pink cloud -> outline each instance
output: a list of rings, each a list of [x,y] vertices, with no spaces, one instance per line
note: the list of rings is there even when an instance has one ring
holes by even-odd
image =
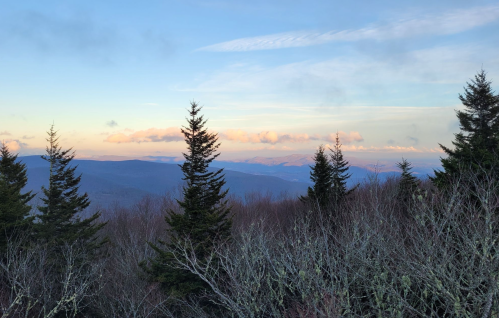
[[[8,139],[3,141],[7,147],[10,152],[17,152],[27,146],[28,145],[17,140]]]
[[[307,142],[311,140],[317,140],[320,138],[316,135],[311,136],[307,134],[302,134],[280,133],[273,131],[265,131],[258,133],[248,133],[244,131],[239,129],[235,130],[231,129],[220,134],[220,137],[227,140],[239,142],[244,143],[268,143],[272,144],[281,143],[302,143]]]
[[[371,146],[367,147],[360,145],[361,146],[351,145],[345,145],[340,148],[344,151],[353,152],[388,152],[397,153],[395,152],[404,153],[412,152],[415,153],[439,153],[444,152],[439,148],[416,148],[412,146],[408,147],[400,146],[387,146],[379,147]],[[325,147],[327,148],[331,148],[335,145],[326,144]]]
[[[145,130],[137,131],[131,134],[119,133],[110,135],[105,141],[112,143],[127,143],[158,142],[162,142],[183,141],[184,137],[181,132],[180,128],[174,127],[168,127],[170,128],[162,129],[152,128]]]

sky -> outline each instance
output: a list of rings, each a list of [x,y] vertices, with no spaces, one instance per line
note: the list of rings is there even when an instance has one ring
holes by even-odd
[[[46,133],[53,123],[63,148],[73,147],[80,158],[108,155],[129,156],[180,156],[186,147],[179,128],[186,123],[187,109],[192,101],[200,103],[209,130],[219,134],[221,159],[229,160],[259,156],[276,157],[294,154],[313,154],[320,144],[331,146],[338,132],[345,155],[375,160],[400,157],[433,160],[443,156],[438,143],[449,146],[460,128],[454,111],[462,108],[459,96],[467,82],[482,68],[486,71],[494,89],[499,89],[499,1],[448,0],[434,1],[229,0],[67,1],[0,1],[0,138],[14,151],[23,155],[44,154]]]

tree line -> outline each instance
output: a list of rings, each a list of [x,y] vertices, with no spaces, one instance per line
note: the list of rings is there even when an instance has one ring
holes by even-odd
[[[348,161],[344,159],[338,134],[328,157],[324,146],[318,147],[310,173],[312,184],[305,195],[293,201],[294,215],[290,211],[286,226],[271,221],[271,203],[257,217],[241,222],[244,207],[229,197],[222,169],[209,170],[210,163],[220,155],[217,135],[207,131],[206,122],[197,103],[191,102],[186,126],[182,128],[187,147],[181,167],[185,183],[178,198],[159,211],[164,217],[163,234],[147,228],[139,238],[133,236],[132,228],[120,234],[116,232],[122,216],[114,216],[104,221],[100,211],[86,218],[80,217],[90,204],[88,195],[79,193],[80,178],[71,164],[76,152],[61,148],[53,125],[48,132],[46,155],[41,157],[50,163],[48,186],[41,189],[41,204],[33,208],[30,204],[36,194],[22,191],[27,183],[27,167],[3,144],[1,148],[0,182],[0,311],[3,317],[119,316],[124,317],[410,317],[494,317],[499,314],[498,294],[499,250],[496,242],[499,201],[497,183],[499,139],[499,99],[482,69],[466,87],[464,95],[458,95],[466,109],[455,112],[461,126],[451,148],[441,145],[447,157],[441,159],[443,170],[438,170],[429,181],[421,181],[411,174],[411,163],[403,158],[398,164],[402,175],[381,185],[374,176],[365,183],[347,187],[350,176]],[[105,274],[120,278],[120,282],[107,280]],[[252,213],[260,209],[252,204]]]

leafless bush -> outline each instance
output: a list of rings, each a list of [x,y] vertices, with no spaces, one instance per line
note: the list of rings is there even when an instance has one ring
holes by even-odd
[[[197,298],[175,299],[162,292],[158,285],[147,280],[139,264],[156,256],[147,242],[168,240],[164,217],[167,210],[180,211],[174,195],[157,198],[147,197],[132,207],[114,206],[102,212],[108,224],[101,234],[110,238],[101,260],[87,258],[75,245],[65,247],[61,253],[61,265],[48,261],[49,250],[41,246],[30,247],[23,241],[12,241],[7,252],[0,260],[0,304],[3,317],[52,317],[59,313],[68,316],[91,316],[95,313],[111,317],[210,317],[204,309],[207,299],[221,308],[216,317],[274,317],[293,318],[348,317],[499,317],[499,190],[497,180],[491,177],[479,180],[472,174],[452,183],[453,187],[442,193],[433,188],[430,182],[422,182],[409,205],[402,209],[397,199],[398,179],[393,177],[382,183],[374,175],[361,185],[338,210],[319,210],[302,203],[297,198],[285,198],[277,202],[270,195],[250,194],[245,199],[229,198],[234,214],[234,228],[232,240],[215,247],[207,261],[198,260],[189,241],[178,242],[171,250],[177,257],[177,267],[192,272],[207,283],[209,290]]]
[[[178,245],[171,251],[178,256],[177,266],[197,275],[211,287],[211,293],[205,296],[227,309],[227,316],[236,317],[497,317],[499,313],[498,295],[499,253],[497,238],[499,232],[498,223],[499,191],[496,180],[476,181],[472,185],[457,181],[448,193],[421,191],[415,193],[409,216],[398,213],[394,183],[380,183],[374,179],[360,188],[354,199],[340,213],[337,224],[328,217],[328,211],[309,212],[309,217],[295,220],[291,232],[268,231],[264,221],[258,221],[234,236],[234,240],[213,250],[211,258],[204,262],[197,260],[188,241]]]
[[[12,241],[8,245],[7,251],[0,261],[0,270],[1,280],[3,284],[0,288],[0,302],[2,317],[54,317],[58,314],[64,312],[66,316],[74,317],[85,309],[90,299],[99,292],[99,282],[102,277],[102,267],[99,262],[90,263],[83,250],[79,248],[77,243],[62,247],[58,252],[58,264],[54,263],[52,250],[44,246],[28,246],[25,240]]]
[[[164,236],[165,230],[164,211],[174,205],[169,197],[158,199],[146,197],[129,209],[117,205],[106,211],[109,218],[109,222],[103,234],[107,235],[110,239],[110,243],[106,250],[108,255],[103,278],[104,288],[98,300],[99,311],[105,316],[112,317],[147,317],[172,316],[166,305],[169,299],[159,289],[158,284],[149,283],[139,265],[140,262],[154,257],[154,253],[147,242],[152,242]]]

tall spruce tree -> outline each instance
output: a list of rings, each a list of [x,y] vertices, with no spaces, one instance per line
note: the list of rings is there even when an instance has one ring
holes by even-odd
[[[344,158],[341,149],[341,145],[338,132],[336,135],[334,147],[331,150],[331,155],[332,177],[331,196],[332,202],[336,208],[344,201],[345,197],[355,190],[355,187],[347,191],[347,181],[352,175],[348,173],[349,167],[349,163]]]
[[[311,169],[310,174],[310,178],[314,184],[313,187],[308,187],[307,197],[300,197],[300,200],[304,202],[308,201],[313,204],[317,204],[320,208],[325,208],[329,204],[331,193],[333,168],[325,152],[324,146],[320,145],[314,156],[314,166],[310,166]]]
[[[25,235],[32,223],[34,218],[29,216],[32,207],[27,203],[35,196],[31,191],[23,193],[23,189],[26,185],[28,180],[27,175],[27,170],[26,165],[17,160],[18,155],[12,154],[3,142],[0,151],[0,242],[0,252],[4,250],[9,239],[13,239],[17,233]]]
[[[456,112],[460,126],[460,132],[455,135],[455,139],[452,143],[455,149],[448,148],[440,144],[440,146],[449,157],[440,159],[444,170],[442,171],[435,171],[435,176],[431,179],[438,187],[445,188],[454,179],[463,176],[462,171],[472,172],[475,176],[479,178],[485,173],[494,173],[497,177],[499,174],[499,96],[494,94],[491,87],[491,82],[487,80],[485,71],[481,70],[470,83],[467,83],[464,95],[459,95],[460,100],[465,107],[464,111],[458,110]]]
[[[411,163],[404,158],[403,157],[401,162],[397,163],[397,167],[401,170],[401,174],[399,182],[398,189],[397,197],[404,210],[404,211],[408,211],[409,206],[412,199],[412,196],[416,194],[419,186],[419,181],[411,172],[412,168]]]
[[[226,196],[229,191],[222,189],[225,184],[223,169],[212,171],[208,170],[210,163],[221,154],[216,152],[220,145],[217,134],[210,133],[204,127],[207,121],[199,113],[202,109],[196,102],[191,102],[191,107],[189,111],[188,126],[182,129],[189,152],[183,154],[185,161],[180,167],[183,173],[186,184],[183,189],[183,200],[178,202],[184,213],[178,214],[171,210],[165,218],[169,226],[168,235],[170,242],[160,241],[160,245],[167,246],[165,250],[159,245],[151,244],[152,248],[158,253],[156,258],[151,261],[150,267],[145,267],[146,271],[151,275],[153,280],[160,282],[162,287],[168,294],[180,297],[186,297],[197,294],[210,288],[196,276],[186,270],[175,268],[175,258],[173,252],[177,244],[181,244],[187,240],[191,242],[197,259],[202,262],[209,256],[215,243],[230,240],[232,221],[230,213],[231,209],[227,204]],[[182,257],[180,254],[175,257]]]
[[[38,221],[34,225],[36,238],[42,243],[46,244],[57,251],[57,248],[77,242],[82,246],[90,253],[103,244],[105,240],[99,240],[96,234],[106,224],[96,222],[101,213],[97,212],[88,218],[84,219],[80,218],[79,213],[86,209],[90,203],[87,193],[79,194],[79,184],[81,180],[81,176],[75,176],[76,166],[72,167],[70,164],[76,154],[72,149],[64,150],[59,146],[57,134],[52,125],[49,131],[47,140],[49,144],[46,149],[46,155],[41,157],[50,163],[49,183],[47,188],[42,186],[42,199],[43,205],[38,207],[40,212],[37,216]]]

